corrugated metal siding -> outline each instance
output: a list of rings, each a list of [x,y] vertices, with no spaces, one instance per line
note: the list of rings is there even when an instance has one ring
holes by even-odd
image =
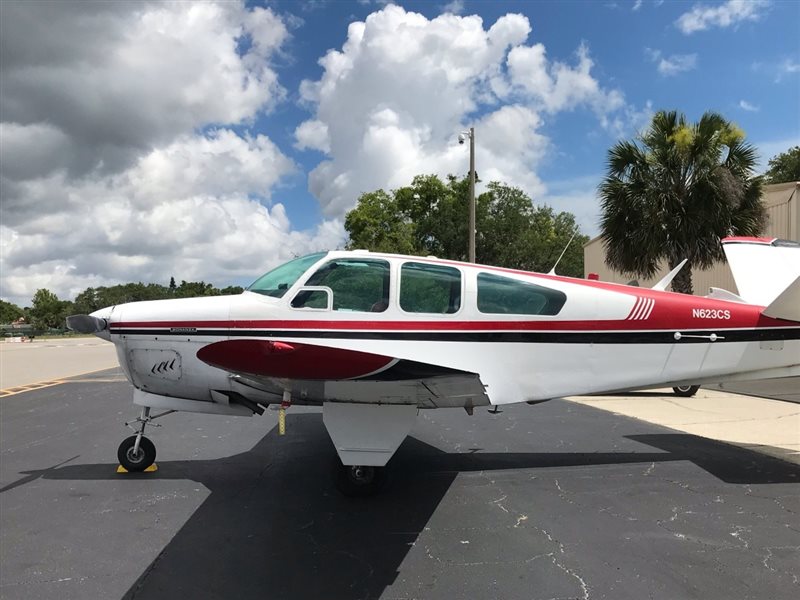
[[[763,236],[800,241],[800,209],[798,209],[798,199],[800,195],[800,182],[765,186],[762,200],[767,207],[768,223]],[[584,256],[585,262],[584,277],[591,273],[598,273],[600,280],[621,283],[628,283],[634,277],[613,271],[604,264],[605,255],[602,238],[598,236],[587,243],[584,247]],[[732,275],[727,263],[721,263],[705,271],[693,269],[692,273],[694,292],[698,295],[706,295],[711,287],[721,288],[737,293],[737,289]],[[664,263],[656,276],[647,280],[639,279],[640,286],[650,287],[660,280],[669,270]]]

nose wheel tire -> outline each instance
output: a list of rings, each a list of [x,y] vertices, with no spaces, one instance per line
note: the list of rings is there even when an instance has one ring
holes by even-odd
[[[119,446],[117,455],[120,465],[130,472],[141,472],[148,468],[155,462],[156,454],[156,450],[154,445],[147,437],[142,437],[139,444],[138,452],[134,452],[137,435],[133,435],[125,439]]]
[[[690,397],[694,396],[697,392],[700,386],[698,385],[686,385],[682,386],[672,387],[674,393],[678,396],[683,397]]]
[[[364,497],[374,495],[382,489],[386,480],[385,468],[381,467],[365,466],[349,466],[339,464],[336,473],[335,480],[335,484],[338,490],[344,495],[352,497]]]

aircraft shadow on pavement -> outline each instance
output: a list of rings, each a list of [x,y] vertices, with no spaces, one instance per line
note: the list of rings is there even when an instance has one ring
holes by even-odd
[[[404,559],[459,472],[679,461],[691,461],[727,483],[763,483],[798,482],[800,467],[741,448],[685,434],[633,435],[629,439],[658,448],[660,452],[570,453],[484,453],[448,454],[410,436],[390,464],[390,487],[381,495],[365,499],[344,498],[332,487],[330,470],[336,456],[318,413],[294,416],[289,434],[279,439],[274,429],[247,452],[217,460],[161,461],[157,473],[124,476],[130,480],[159,479],[191,479],[204,485],[211,494],[127,592],[123,598],[371,598],[379,597],[394,581]],[[27,473],[27,477],[4,488],[9,489],[38,478],[68,480],[118,479],[109,464],[66,465]]]

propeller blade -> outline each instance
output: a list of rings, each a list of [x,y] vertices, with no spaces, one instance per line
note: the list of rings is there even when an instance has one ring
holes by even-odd
[[[100,318],[89,315],[75,315],[71,316],[68,316],[66,320],[68,329],[80,333],[95,333],[106,330],[108,325],[105,319]]]

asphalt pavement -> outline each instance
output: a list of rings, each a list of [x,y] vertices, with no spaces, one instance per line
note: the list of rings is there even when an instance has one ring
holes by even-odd
[[[93,336],[88,337],[68,337],[49,339],[36,339],[30,342],[11,343],[6,339],[0,342],[0,398],[6,392],[25,386],[45,384],[85,372],[111,368],[118,366],[117,355],[113,344]]]
[[[178,598],[475,599],[559,598],[662,599],[796,598],[800,592],[800,466],[757,452],[569,401],[556,400],[536,406],[515,405],[494,416],[478,409],[472,417],[457,409],[422,412],[412,433],[390,463],[390,486],[378,497],[357,500],[341,497],[330,482],[330,467],[336,456],[317,410],[292,407],[287,417],[287,436],[277,436],[275,411],[251,419],[179,413],[165,417],[149,436],[158,447],[157,473],[117,475],[116,447],[128,433],[121,423],[136,415],[130,386],[116,369],[0,399],[0,596],[5,599]]]

